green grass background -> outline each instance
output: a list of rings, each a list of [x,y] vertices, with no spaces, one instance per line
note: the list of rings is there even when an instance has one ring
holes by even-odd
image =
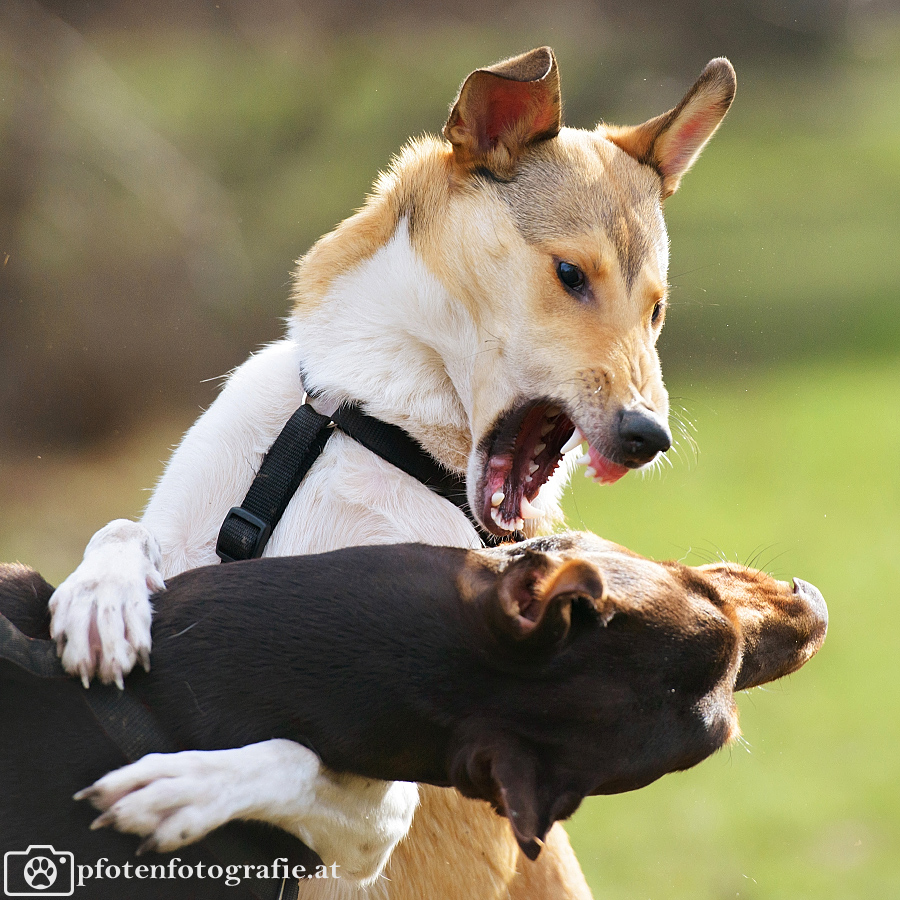
[[[829,603],[831,622],[826,646],[803,670],[775,685],[740,696],[744,740],[695,768],[632,794],[588,800],[571,821],[570,835],[598,900],[881,900],[900,896],[900,602],[900,319],[897,262],[900,239],[900,39],[891,31],[865,52],[844,48],[817,59],[740,63],[738,99],[720,134],[666,206],[672,245],[672,306],[660,347],[681,435],[671,466],[600,489],[578,476],[566,501],[570,521],[649,556],[701,563],[722,555],[816,583]],[[639,121],[678,101],[691,77],[664,78],[666,60],[619,92],[610,87],[643,36],[619,45],[581,21],[566,29],[414,31],[289,47],[289,41],[249,44],[224,34],[97,32],[90,41],[151,125],[229,193],[253,275],[251,288],[218,304],[196,300],[202,327],[237,340],[241,357],[280,329],[291,259],[358,205],[378,170],[409,134],[439,129],[456,85],[469,69],[547,41],[559,52],[568,122]],[[113,517],[138,515],[170,449],[198,411],[160,402],[136,429],[107,432],[95,446],[36,445],[0,457],[0,559],[21,559],[57,582],[72,570],[92,532]],[[145,197],[137,201],[90,153],[92,138],[67,112],[65,97],[79,86],[72,68],[61,67],[43,87],[60,98],[52,125],[72,158],[54,157],[22,218],[13,262],[47,292],[79,273],[145,271],[145,259],[176,259],[180,237]],[[101,315],[57,306],[39,312],[62,353],[69,329],[59,315]],[[28,93],[28,78],[0,59],[0,85],[6,98]],[[142,326],[147,309],[130,310],[128,292],[110,291],[104,317],[124,310]],[[119,366],[114,329],[102,365],[114,374]],[[0,137],[16,126],[6,102],[0,105]],[[79,332],[77,352],[90,351],[91,330]],[[166,340],[177,346],[179,319]]]

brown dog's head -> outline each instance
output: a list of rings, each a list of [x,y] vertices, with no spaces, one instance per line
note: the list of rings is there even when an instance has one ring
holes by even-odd
[[[780,582],[761,572],[730,563],[692,568],[675,562],[655,563],[592,535],[579,533],[538,539],[473,555],[476,562],[463,576],[462,593],[486,643],[492,664],[502,674],[484,720],[468,720],[455,745],[451,768],[454,785],[466,795],[487,799],[509,819],[522,850],[533,859],[552,822],[571,815],[585,796],[635,790],[670,772],[692,767],[739,734],[734,692],[779,678],[801,667],[822,645],[827,627],[827,610],[819,591],[802,581]],[[522,679],[530,686],[523,696]],[[497,728],[497,721],[515,724]]]
[[[635,128],[600,125],[592,131],[561,127],[558,65],[550,48],[541,48],[471,74],[462,86],[443,133],[453,147],[452,171],[459,188],[446,215],[459,219],[456,231],[469,236],[471,247],[453,247],[460,293],[471,295],[485,331],[496,336],[502,356],[474,404],[471,420],[475,450],[469,466],[470,505],[487,528],[502,535],[536,513],[531,504],[560,462],[562,450],[577,428],[589,444],[589,464],[597,481],[610,484],[631,469],[642,467],[669,449],[668,400],[655,347],[666,312],[668,243],[661,207],[719,125],[735,94],[735,75],[727,59],[712,60],[676,108]]]

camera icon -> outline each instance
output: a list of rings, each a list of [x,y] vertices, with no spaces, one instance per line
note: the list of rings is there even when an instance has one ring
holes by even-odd
[[[30,845],[26,851],[9,851],[4,854],[4,894],[9,897],[60,897],[71,896],[74,892],[75,866],[73,852],[57,851],[50,845]]]

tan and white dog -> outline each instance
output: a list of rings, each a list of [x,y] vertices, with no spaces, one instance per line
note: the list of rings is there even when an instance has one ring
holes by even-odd
[[[92,537],[80,566],[52,596],[52,631],[70,673],[119,683],[138,660],[149,665],[151,608],[147,596],[176,572],[215,562],[215,538],[229,508],[241,502],[267,449],[308,392],[319,412],[330,413],[343,401],[359,401],[367,413],[403,428],[448,468],[467,474],[469,508],[493,534],[544,532],[561,518],[558,497],[574,464],[584,462],[596,481],[609,482],[650,463],[670,446],[668,403],[655,347],[666,309],[668,245],[661,207],[719,125],[735,93],[735,74],[726,59],[713,60],[676,108],[637,127],[562,128],[557,61],[546,47],[471,73],[459,93],[441,138],[411,141],[379,181],[364,207],[319,241],[297,265],[290,336],[253,356],[230,376],[219,398],[189,431],[166,468],[140,524],[117,519]],[[444,790],[334,776],[300,745],[276,741],[214,754],[186,753],[140,761],[116,773],[95,801],[120,830],[142,834],[160,849],[175,849],[235,817],[268,820],[300,836],[347,877],[319,889],[353,895],[361,882],[378,898],[550,898],[591,896],[563,831],[555,826],[537,863],[523,859],[509,826],[484,804]],[[266,550],[266,556],[320,552],[345,546],[412,541],[464,547],[480,546],[480,538],[464,512],[338,432],[296,493]],[[385,878],[375,879],[412,820],[418,796],[419,806],[408,838],[393,852]],[[590,449],[579,461],[575,447],[585,439]]]

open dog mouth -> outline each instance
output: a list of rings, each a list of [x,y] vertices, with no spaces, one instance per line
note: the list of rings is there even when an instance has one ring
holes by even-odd
[[[499,536],[524,528],[524,520],[537,518],[543,513],[531,504],[541,488],[553,474],[565,454],[579,446],[585,439],[575,424],[563,411],[560,405],[548,400],[523,404],[501,417],[486,441],[486,458],[479,491],[481,520],[489,530]],[[587,474],[600,483],[612,483],[628,473],[628,467],[611,461],[590,445],[587,453],[577,461],[588,466]]]

